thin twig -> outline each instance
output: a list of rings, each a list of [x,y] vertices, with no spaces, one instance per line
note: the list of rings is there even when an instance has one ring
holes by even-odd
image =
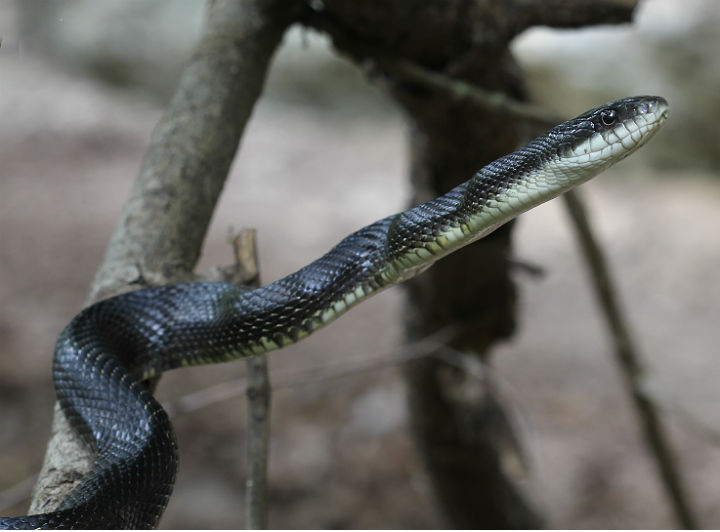
[[[245,498],[246,518],[245,528],[254,530],[267,528],[267,477],[269,446],[271,389],[268,372],[267,359],[264,355],[248,359],[246,363],[247,371],[247,386],[246,390],[248,415],[247,430],[247,473]]]
[[[563,196],[575,229],[579,245],[592,279],[592,284],[611,333],[615,349],[615,359],[623,376],[626,390],[640,421],[644,437],[653,457],[678,522],[684,529],[698,529],[698,521],[692,509],[687,490],[684,485],[657,408],[650,395],[646,393],[642,385],[643,369],[628,328],[627,321],[622,310],[602,251],[592,231],[582,202],[576,191],[570,191]]]
[[[405,81],[410,81],[432,90],[442,93],[444,97],[453,101],[467,103],[490,110],[503,112],[525,120],[541,128],[549,128],[563,121],[558,116],[546,107],[514,99],[501,92],[484,89],[471,83],[430,70],[410,61],[384,55],[378,55],[372,59],[384,70]]]
[[[246,450],[247,472],[245,497],[246,529],[267,529],[267,478],[270,423],[270,409],[271,389],[268,372],[267,360],[265,356],[251,357],[246,362],[246,383],[244,387],[247,398],[248,419],[247,424],[247,446]],[[240,270],[244,271],[244,284],[251,288],[260,286],[260,276],[257,256],[256,235],[255,230],[244,230],[233,241],[236,262]]]

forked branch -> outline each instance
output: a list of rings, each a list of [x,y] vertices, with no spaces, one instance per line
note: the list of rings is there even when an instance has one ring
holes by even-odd
[[[291,5],[284,0],[216,0],[209,2],[205,26],[194,55],[183,73],[174,97],[154,132],[138,176],[89,293],[87,304],[109,295],[142,287],[168,283],[191,277],[213,211],[249,116],[261,91],[271,58],[293,16]],[[51,439],[30,509],[31,514],[51,511],[64,499],[88,469],[92,458],[79,442],[56,406]]]

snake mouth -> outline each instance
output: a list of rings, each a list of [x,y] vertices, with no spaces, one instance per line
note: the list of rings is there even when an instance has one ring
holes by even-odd
[[[550,132],[566,136],[560,143],[557,156],[563,164],[581,169],[585,167],[591,168],[606,167],[626,157],[643,145],[657,132],[669,116],[669,106],[665,98],[653,96],[641,96],[624,99],[598,107],[562,125],[563,130]]]

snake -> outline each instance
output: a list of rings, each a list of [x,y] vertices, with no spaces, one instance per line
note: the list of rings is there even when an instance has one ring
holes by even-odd
[[[177,468],[177,443],[169,418],[143,382],[173,368],[234,360],[263,354],[296,343],[378,292],[413,277],[444,256],[487,235],[516,216],[583,183],[644,145],[660,128],[669,114],[668,102],[659,96],[637,96],[610,102],[557,125],[519,149],[483,167],[467,181],[436,198],[366,226],[344,238],[326,254],[296,272],[252,291],[235,285],[216,282],[185,283],[147,288],[105,299],[79,312],[61,333],[57,341],[53,364],[53,377],[58,401],[73,430],[95,454],[91,470],[53,512],[0,519],[0,527],[8,529],[56,528],[155,528],[171,496]]]

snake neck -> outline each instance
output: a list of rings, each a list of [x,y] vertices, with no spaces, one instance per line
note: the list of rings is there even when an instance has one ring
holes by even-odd
[[[449,253],[487,235],[522,212],[566,190],[572,185],[561,180],[549,186],[543,171],[550,157],[546,146],[532,144],[485,167],[470,179],[441,196],[410,209],[376,222],[348,236],[322,257],[295,273],[259,289],[248,292],[239,298],[235,310],[239,322],[256,319],[247,312],[248,308],[270,309],[277,326],[272,331],[264,330],[246,346],[245,354],[259,354],[294,343],[340,316],[349,309],[378,291],[412,278]]]
[[[439,259],[489,234],[521,213],[564,192],[573,186],[590,178],[593,174],[586,176],[574,175],[572,179],[555,175],[547,169],[554,158],[554,154],[545,141],[537,140],[517,151],[497,160],[481,169],[469,180],[459,185],[443,195],[401,213],[392,218],[387,235],[387,255],[389,259],[381,273],[384,284],[394,284],[404,281],[423,271]]]
[[[322,257],[298,271],[266,286],[243,294],[229,302],[236,317],[236,327],[247,332],[243,345],[228,349],[228,359],[244,355],[260,354],[294,343],[334,320],[360,302],[381,290],[410,279],[453,251],[485,236],[522,212],[563,192],[578,182],[577,175],[573,180],[557,177],[546,169],[554,156],[546,142],[535,142],[486,166],[470,179],[441,196],[410,209],[378,221],[348,236]],[[261,315],[272,316],[272,320],[263,319]]]

